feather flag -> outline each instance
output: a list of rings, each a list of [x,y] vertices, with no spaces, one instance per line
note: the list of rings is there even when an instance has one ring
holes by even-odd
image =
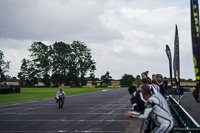
[[[170,74],[171,86],[171,90],[172,88],[172,81],[173,83],[172,76],[172,62],[171,53],[170,49],[168,45],[166,45],[166,53],[168,57],[169,61],[169,68]]]
[[[191,2],[191,29],[192,41],[193,57],[195,73],[196,78],[196,82],[197,86],[193,93],[193,95],[197,102],[199,102],[200,88],[200,48],[199,27],[199,15],[198,0],[193,0],[189,1]]]
[[[174,73],[176,88],[177,89],[176,92],[177,93],[179,94],[180,90],[180,66],[179,51],[179,42],[178,29],[176,24],[175,34],[174,45],[174,59],[173,63]]]

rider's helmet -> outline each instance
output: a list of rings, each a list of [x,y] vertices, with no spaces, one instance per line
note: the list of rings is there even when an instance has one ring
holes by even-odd
[[[64,91],[62,90],[64,89],[60,89],[60,92]]]

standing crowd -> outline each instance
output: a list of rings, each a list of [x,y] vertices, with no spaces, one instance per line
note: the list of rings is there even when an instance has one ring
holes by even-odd
[[[128,88],[128,90],[131,96],[131,99],[130,99],[132,106],[131,110],[126,112],[125,115],[126,118],[135,117],[145,119],[145,123],[149,123],[144,126],[144,132],[147,133],[167,133],[171,131],[173,127],[174,123],[173,122],[173,118],[171,114],[166,100],[165,99],[165,92],[167,92],[168,82],[166,77],[164,77],[164,81],[162,82],[161,78],[156,79],[156,75],[154,73],[151,80],[148,76],[148,71],[141,73],[142,80],[142,84],[141,88],[138,88],[134,85]]]

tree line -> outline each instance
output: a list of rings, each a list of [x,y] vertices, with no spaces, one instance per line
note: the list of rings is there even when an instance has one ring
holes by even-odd
[[[86,74],[95,64],[94,60],[92,60],[91,49],[88,49],[84,42],[77,41],[73,41],[73,43],[71,44],[67,44],[63,42],[56,42],[52,45],[48,46],[44,44],[41,42],[34,42],[29,50],[32,53],[29,55],[31,59],[30,60],[26,59],[22,60],[21,70],[18,74],[18,77],[20,81],[20,85],[25,86],[33,86],[33,85],[38,83],[38,81],[43,82],[46,86],[50,86],[52,82],[56,86],[63,84],[68,86],[72,85],[77,86],[86,84],[86,80],[85,76]]]
[[[81,86],[86,85],[88,80],[97,81],[101,80],[101,84],[110,84],[112,78],[107,71],[105,75],[101,75],[101,79],[95,77],[96,63],[92,58],[91,49],[87,48],[86,44],[84,42],[75,41],[71,44],[67,44],[63,42],[56,42],[53,44],[48,46],[41,42],[33,42],[29,50],[31,54],[29,55],[30,59],[22,59],[20,71],[17,76],[17,78],[6,75],[6,71],[8,73],[10,61],[3,61],[4,56],[2,51],[0,49],[0,72],[1,78],[0,76],[1,82],[6,81],[15,81],[19,82],[20,86],[33,86],[39,82],[42,82],[45,86],[49,86],[52,84],[56,86],[63,84],[67,86]],[[88,71],[90,73],[90,77],[85,77]],[[96,85],[96,82],[93,82],[93,85]]]
[[[87,48],[86,43],[78,41],[73,41],[72,44],[67,44],[63,42],[56,42],[53,44],[48,46],[41,42],[33,42],[29,50],[31,54],[29,55],[30,59],[22,59],[20,71],[17,76],[18,78],[7,75],[6,74],[9,70],[10,61],[3,61],[4,55],[0,49],[0,82],[7,81],[18,81],[21,86],[33,86],[39,82],[42,82],[45,86],[49,86],[52,84],[56,86],[63,84],[67,86],[83,86],[87,84],[87,81],[92,81],[92,85],[97,85],[97,81],[101,81],[101,85],[111,85],[111,81],[113,80],[108,71],[103,75],[102,75],[100,79],[95,77],[96,63],[92,58],[91,49]],[[128,86],[134,83],[135,84],[140,85],[141,81],[140,74],[135,77],[129,74],[124,74],[120,80],[121,85],[126,85]],[[90,73],[90,77],[85,77],[88,72]],[[155,75],[162,78],[162,74]],[[183,79],[182,79],[182,81],[188,81]],[[190,78],[189,81],[193,81]]]

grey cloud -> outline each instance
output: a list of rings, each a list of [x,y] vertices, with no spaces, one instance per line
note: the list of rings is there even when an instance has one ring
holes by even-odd
[[[41,2],[36,0],[33,1],[24,1],[14,2],[14,4],[11,2],[6,3],[5,1],[0,5],[1,10],[0,15],[2,21],[0,21],[0,38],[10,38],[24,40],[68,40],[68,38],[74,38],[75,40],[85,38],[87,37],[88,40],[107,40],[113,38],[123,38],[120,32],[112,28],[103,26],[103,24],[100,19],[101,14],[104,13],[104,2],[97,2],[89,4],[84,1],[80,1],[76,2],[72,1],[64,3],[60,3],[56,1]]]
[[[0,49],[3,50],[17,50],[15,51],[24,49],[29,50],[27,49],[31,48],[31,44],[34,42],[31,40],[22,40],[8,39],[10,38],[4,39],[0,38],[0,47],[1,47]]]
[[[97,64],[96,76],[99,77],[109,71],[114,78],[120,78],[124,73],[137,75],[144,71],[149,70],[150,74],[155,73],[161,73],[166,76],[168,76],[168,61],[165,52],[165,44],[169,44],[173,54],[174,30],[176,22],[179,26],[181,47],[181,63],[183,66],[181,70],[182,75],[186,77],[194,77],[192,71],[193,71],[192,64],[184,63],[185,59],[190,60],[191,55],[187,52],[191,52],[184,48],[190,45],[190,39],[189,8],[183,9],[176,7],[163,7],[164,5],[173,0],[154,0],[153,2],[148,0],[135,0],[131,1],[117,0],[114,4],[113,1],[103,0],[42,0],[0,0],[0,42],[1,48],[5,51],[5,55],[9,56],[7,59],[14,63],[12,66],[12,73],[18,73],[21,59],[28,56],[28,51],[25,52],[31,45],[33,41],[49,42],[51,44],[57,41],[63,41],[70,44],[73,40],[79,40],[85,42],[92,51],[92,55]],[[8,54],[13,51],[12,55]],[[10,58],[15,56],[18,58]]]

